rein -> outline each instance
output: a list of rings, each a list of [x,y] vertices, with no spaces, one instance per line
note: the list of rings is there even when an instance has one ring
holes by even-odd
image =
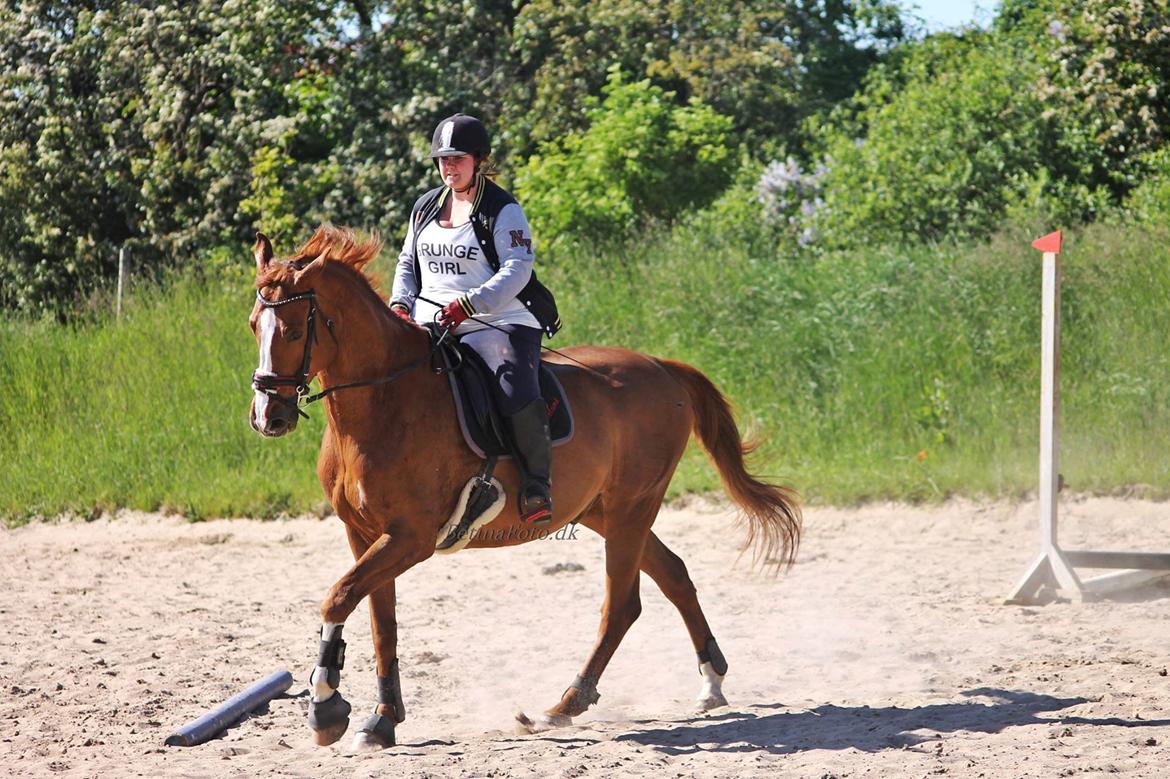
[[[433,359],[434,355],[446,336],[446,331],[432,347],[430,353],[385,376],[373,379],[342,384],[327,388],[315,394],[309,395],[309,374],[312,347],[316,341],[316,314],[318,309],[315,289],[277,301],[266,300],[258,288],[256,295],[259,304],[265,308],[274,308],[306,299],[309,305],[305,349],[300,371],[297,375],[286,376],[252,373],[252,388],[294,409],[302,418],[309,419],[302,406],[316,402],[340,390],[381,385],[390,383],[411,370]],[[297,393],[294,400],[280,394],[277,389],[285,386],[293,386]],[[336,342],[333,320],[325,316],[325,325]]]
[[[540,349],[557,355],[595,374],[604,380],[612,387],[622,387],[621,382],[566,354],[542,343]],[[508,332],[503,328],[477,318],[473,314],[469,320],[501,332]],[[442,309],[444,305],[421,295],[416,295],[417,299]],[[450,332],[450,328],[442,330],[444,337]]]

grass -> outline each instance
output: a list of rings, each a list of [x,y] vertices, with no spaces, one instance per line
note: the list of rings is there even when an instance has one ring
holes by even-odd
[[[566,328],[552,346],[583,342],[616,344],[692,363],[710,375],[736,405],[742,425],[765,440],[753,461],[757,471],[795,486],[810,500],[845,504],[872,499],[933,500],[956,494],[1016,497],[1036,486],[1040,259],[1025,235],[1005,235],[987,245],[887,248],[809,258],[784,258],[720,230],[700,226],[595,255],[578,247],[541,272],[560,299]],[[285,439],[261,440],[246,423],[256,345],[245,323],[253,294],[247,273],[180,276],[164,286],[137,289],[121,322],[106,314],[71,325],[10,320],[0,325],[0,515],[12,523],[31,516],[126,507],[175,510],[193,518],[327,510],[313,469],[323,421],[319,411]],[[1066,238],[1062,311],[1062,472],[1073,490],[1103,492],[1138,483],[1159,496],[1170,491],[1170,359],[1165,350],[1170,269],[1162,258],[1165,234],[1100,226]],[[699,452],[690,452],[676,478],[672,493],[717,489],[718,481]]]
[[[631,252],[636,261],[594,260],[590,279],[575,270],[591,261],[583,254],[568,259],[561,284],[570,289],[567,336],[573,340],[617,343],[696,364],[710,375],[737,404],[742,421],[767,437],[756,461],[760,471],[798,486],[807,498],[842,504],[874,499],[931,500],[956,494],[1016,497],[1035,488],[1037,472],[1040,299],[1040,255],[1029,247],[1030,235],[1005,235],[987,245],[876,249],[809,259],[777,259],[716,231],[697,229]],[[1170,444],[1169,359],[1162,349],[1170,318],[1162,302],[1170,290],[1170,269],[1161,258],[1164,235],[1102,226],[1067,238],[1063,258],[1063,471],[1069,488],[1097,492],[1142,482],[1162,494],[1170,483],[1170,462],[1156,455]],[[713,488],[718,484],[699,456],[691,455],[681,468],[676,490]]]
[[[245,276],[229,282],[191,277],[177,279],[163,289],[141,289],[121,321],[105,320],[67,327],[48,323],[7,324],[0,332],[0,457],[6,469],[0,490],[0,511],[10,519],[37,514],[82,513],[117,507],[174,510],[193,518],[211,515],[271,516],[281,512],[319,509],[323,499],[312,469],[322,422],[316,417],[301,435],[265,442],[249,428],[250,374],[256,363],[256,345],[246,322],[253,292]]]

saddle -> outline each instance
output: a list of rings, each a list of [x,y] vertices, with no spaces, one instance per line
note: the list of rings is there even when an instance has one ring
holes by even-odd
[[[495,403],[492,388],[494,380],[487,367],[475,352],[457,341],[443,338],[438,326],[426,324],[432,340],[432,369],[447,375],[452,391],[456,413],[465,442],[484,462],[479,472],[463,488],[453,514],[436,536],[437,554],[450,554],[464,548],[479,530],[497,516],[505,502],[503,485],[491,475],[499,458],[515,457],[515,447],[509,425]],[[567,398],[556,371],[559,367],[541,363],[538,375],[542,396],[548,409],[551,445],[555,447],[571,440],[575,423]]]
[[[440,339],[438,329],[427,324],[437,359],[434,368],[447,375],[454,399],[455,410],[466,445],[481,458],[507,458],[515,456],[510,427],[495,403],[492,388],[494,379],[480,357],[471,349],[452,339]],[[541,362],[539,370],[539,381],[542,396],[548,409],[551,445],[555,447],[570,442],[574,431],[574,418],[565,392],[556,372],[560,367]]]

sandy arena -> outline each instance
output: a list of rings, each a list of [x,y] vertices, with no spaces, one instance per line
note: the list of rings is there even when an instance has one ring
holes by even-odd
[[[645,577],[642,612],[600,683],[601,701],[572,727],[530,737],[514,735],[515,712],[538,713],[554,703],[585,661],[595,634],[604,580],[601,540],[583,527],[573,538],[433,558],[398,580],[400,653],[407,720],[398,729],[399,746],[375,755],[348,755],[349,734],[333,748],[313,747],[306,724],[309,673],[317,655],[319,600],[351,561],[337,518],[196,523],[139,513],[85,522],[38,523],[0,534],[0,723],[0,759],[6,776],[120,777],[623,776],[959,777],[1170,776],[1170,588],[1158,584],[1108,602],[1011,608],[1000,604],[1036,553],[1036,505],[956,503],[930,508],[883,505],[854,509],[809,508],[798,565],[778,580],[754,575],[736,553],[741,537],[726,506],[699,504],[662,511],[654,529],[686,562],[730,668],[724,687],[731,706],[698,716],[690,711],[701,677],[680,616]],[[1164,551],[1170,504],[1074,497],[1062,505],[1062,539],[1067,547]],[[169,732],[281,666],[296,677],[288,693],[205,746],[163,747]],[[365,607],[347,622],[348,655],[340,689],[355,706],[351,732],[372,707],[377,693]]]

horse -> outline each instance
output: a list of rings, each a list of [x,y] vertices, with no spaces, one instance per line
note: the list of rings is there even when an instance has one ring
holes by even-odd
[[[318,662],[311,676],[309,725],[318,746],[336,743],[348,729],[351,707],[339,691],[345,648],[342,626],[363,599],[368,599],[380,702],[353,739],[354,751],[371,751],[395,745],[395,726],[405,719],[398,668],[395,578],[435,554],[437,534],[457,506],[460,488],[481,462],[462,438],[446,378],[427,368],[432,342],[427,329],[394,316],[364,268],[382,248],[377,236],[361,239],[348,229],[322,225],[289,259],[274,261],[271,240],[259,233],[254,247],[256,300],[248,320],[260,348],[250,412],[251,427],[266,437],[293,432],[312,378],[319,381],[327,420],[316,469],[325,494],[344,526],[355,563],[329,590],[320,607],[322,626]],[[585,665],[555,705],[534,720],[518,714],[519,728],[530,733],[566,726],[598,700],[597,684],[611,657],[640,612],[640,574],[646,572],[680,613],[699,660],[702,685],[696,704],[703,711],[727,704],[721,688],[728,666],[703,613],[685,565],[651,530],[674,472],[693,432],[707,451],[748,529],[746,544],[766,566],[791,566],[799,542],[802,513],[794,490],[762,481],[747,472],[744,459],[753,447],[740,437],[728,401],[703,373],[688,365],[619,348],[577,345],[550,356],[574,411],[575,427],[571,441],[554,449],[553,476],[554,522],[541,530],[552,534],[571,522],[583,525],[604,538],[606,590],[598,635]],[[505,546],[544,536],[525,526],[514,507],[521,476],[510,460],[501,460],[496,472],[505,493],[506,508],[469,541],[468,548]]]

